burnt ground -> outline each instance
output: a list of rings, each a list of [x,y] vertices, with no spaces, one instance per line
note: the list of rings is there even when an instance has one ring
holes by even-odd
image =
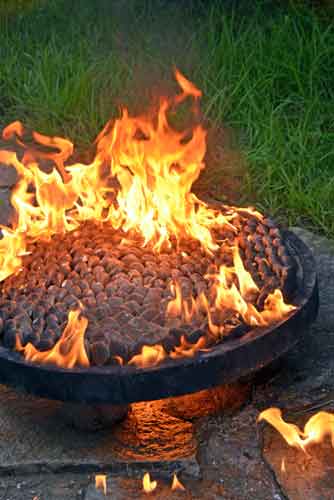
[[[158,487],[150,498],[188,498],[252,500],[283,499],[334,499],[334,454],[329,441],[317,446],[308,456],[287,447],[275,431],[265,425],[256,426],[256,417],[261,410],[270,406],[278,406],[284,409],[290,419],[302,426],[306,419],[320,408],[334,411],[334,311],[332,304],[334,297],[334,243],[297,227],[296,232],[314,249],[318,268],[321,305],[318,320],[304,336],[304,340],[275,366],[258,376],[246,401],[238,411],[219,411],[219,416],[195,418],[197,409],[180,410],[180,404],[174,402],[174,410],[168,409],[154,402],[144,408],[137,406],[125,421],[108,429],[101,429],[100,423],[92,416],[86,417],[94,431],[81,430],[70,425],[59,404],[22,395],[4,387],[0,387],[0,499],[20,500],[89,499],[99,498],[92,486],[95,472],[104,471],[108,476],[108,498],[141,498],[141,476],[149,469],[153,478],[158,480]],[[177,471],[187,489],[187,493],[171,493],[170,484],[173,471]],[[79,408],[79,414],[85,421],[86,412]],[[285,472],[280,469],[284,457]],[[3,205],[0,212],[4,216]]]

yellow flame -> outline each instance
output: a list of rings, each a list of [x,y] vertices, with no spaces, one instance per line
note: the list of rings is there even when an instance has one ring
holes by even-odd
[[[96,139],[96,153],[94,159],[88,164],[71,162],[74,145],[66,138],[46,136],[33,131],[34,145],[25,140],[26,132],[21,122],[15,121],[3,130],[3,140],[15,140],[24,151],[21,161],[13,151],[0,150],[0,163],[5,166],[14,167],[19,175],[12,193],[11,202],[17,214],[12,228],[0,226],[3,236],[0,242],[0,282],[22,269],[22,260],[30,243],[39,240],[49,240],[53,235],[73,231],[84,221],[106,222],[126,233],[123,243],[132,242],[159,252],[172,246],[178,249],[184,239],[197,240],[208,255],[219,248],[214,231],[223,227],[234,233],[238,232],[232,223],[238,212],[233,206],[227,215],[210,207],[190,192],[203,167],[206,150],[206,131],[197,122],[201,91],[176,69],[175,76],[181,91],[174,97],[162,98],[156,115],[131,116],[125,108],[116,120],[108,122]],[[184,298],[177,282],[173,284],[174,299],[167,306],[167,318],[179,318],[187,324],[206,315],[210,333],[218,339],[225,335],[224,328],[214,323],[213,311],[232,311],[250,326],[264,326],[283,317],[293,310],[294,306],[285,304],[280,289],[269,295],[261,312],[252,303],[259,291],[249,272],[245,269],[237,246],[232,249],[233,267],[221,266],[218,273],[206,277],[215,298],[213,304],[203,292],[197,297]],[[79,317],[79,313],[70,313],[69,323],[55,348],[40,354],[30,343],[24,347],[17,340],[17,349],[30,361],[55,364],[62,367],[85,366],[89,364],[84,347],[84,336],[88,320]],[[193,103],[192,110],[196,119],[193,127],[181,132],[173,128],[168,121],[169,112],[186,99]],[[162,346],[144,346],[141,353],[133,357],[130,363],[140,367],[152,366],[161,362],[167,355]],[[189,345],[185,339],[172,351],[171,356],[192,356],[197,350],[206,348],[203,337],[194,345]],[[262,215],[249,207],[241,210],[261,220]],[[47,160],[52,170],[47,173],[40,168]]]
[[[145,493],[151,493],[156,489],[157,485],[157,481],[151,481],[150,475],[149,473],[145,473],[143,477],[143,489]]]
[[[107,481],[106,483],[107,477],[108,476],[100,474],[95,476],[95,485],[96,489],[102,491],[106,497],[107,494]]]
[[[68,322],[59,340],[50,350],[44,351],[39,351],[30,343],[23,347],[18,336],[16,339],[16,350],[22,353],[27,361],[44,364],[51,364],[63,368],[85,367],[89,366],[89,362],[84,345],[84,337],[88,322],[87,318],[83,317],[79,317],[81,313],[81,309],[69,312]]]
[[[282,411],[278,408],[269,408],[260,413],[258,420],[259,421],[265,420],[277,430],[289,445],[300,449],[306,452],[306,447],[311,444],[320,443],[326,436],[330,436],[332,441],[332,445],[334,448],[334,415],[330,413],[322,411],[312,416],[305,425],[302,432],[297,425],[285,422],[282,417]]]
[[[177,476],[174,472],[173,479],[171,487],[172,491],[185,491],[186,489],[180,481]]]

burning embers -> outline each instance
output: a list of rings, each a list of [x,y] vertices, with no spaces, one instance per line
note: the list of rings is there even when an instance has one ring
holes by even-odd
[[[189,356],[212,347],[226,337],[239,336],[251,328],[267,326],[281,320],[296,307],[286,304],[293,299],[296,267],[275,224],[254,210],[208,206],[190,191],[204,165],[205,133],[200,124],[182,133],[170,128],[166,115],[187,98],[192,99],[196,116],[201,92],[180,74],[175,74],[182,91],[177,97],[162,100],[156,117],[130,117],[126,109],[114,123],[108,123],[97,139],[97,153],[91,164],[69,163],[74,147],[68,140],[32,133],[36,146],[25,145],[23,126],[17,121],[3,131],[5,140],[15,138],[24,151],[22,160],[10,151],[0,151],[0,162],[18,169],[19,179],[11,196],[17,216],[13,227],[2,227],[3,238],[0,242],[1,317],[0,328],[3,344],[22,353],[28,361],[51,364],[68,368],[80,366],[128,363],[140,367],[155,365],[166,359]],[[42,170],[46,161],[54,167],[50,174]]]

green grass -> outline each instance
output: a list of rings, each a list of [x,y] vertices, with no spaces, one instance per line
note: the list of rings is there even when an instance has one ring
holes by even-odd
[[[2,124],[18,119],[41,132],[67,136],[82,147],[92,141],[106,120],[117,113],[119,104],[124,103],[134,110],[140,109],[156,93],[156,88],[167,82],[169,89],[171,65],[175,64],[204,90],[203,108],[205,116],[211,125],[225,125],[235,130],[237,141],[247,166],[243,184],[243,201],[256,203],[259,207],[291,224],[302,224],[313,227],[327,235],[334,237],[334,28],[330,11],[316,10],[309,6],[265,1],[259,2],[244,2],[238,10],[227,7],[224,2],[128,1],[126,10],[116,9],[117,2],[81,0],[50,0],[38,2],[36,7],[2,16],[0,29],[0,119]],[[217,179],[224,175],[223,163]]]

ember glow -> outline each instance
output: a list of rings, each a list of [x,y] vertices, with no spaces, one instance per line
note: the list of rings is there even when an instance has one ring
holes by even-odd
[[[157,485],[157,481],[151,481],[150,475],[149,473],[145,473],[143,477],[143,489],[145,493],[151,493],[156,489]]]
[[[223,229],[233,235],[238,233],[235,224],[237,209],[232,207],[225,212],[209,206],[192,193],[191,188],[203,169],[206,150],[206,131],[197,123],[183,132],[173,129],[169,123],[167,115],[186,99],[191,100],[196,117],[202,92],[176,69],[175,77],[181,90],[175,97],[161,98],[159,109],[155,116],[148,115],[133,117],[125,108],[118,119],[108,122],[96,139],[96,154],[91,164],[71,163],[74,146],[68,139],[46,136],[33,131],[34,147],[25,140],[26,132],[21,122],[14,122],[4,129],[3,138],[8,141],[16,141],[24,152],[20,160],[13,151],[0,150],[0,163],[16,169],[19,177],[12,193],[11,202],[17,215],[12,227],[0,227],[3,237],[0,241],[0,281],[20,273],[30,244],[37,242],[50,242],[55,235],[64,235],[79,229],[82,224],[91,221],[97,224],[108,224],[123,235],[120,244],[137,246],[160,254],[181,247],[184,240],[197,242],[208,257],[221,249],[217,232]],[[296,308],[285,303],[281,290],[277,288],[266,296],[262,310],[255,305],[260,291],[243,262],[238,245],[234,244],[231,266],[221,265],[218,271],[204,276],[210,287],[209,294],[201,292],[193,296],[185,296],[177,279],[170,283],[173,296],[166,309],[166,321],[172,325],[175,319],[182,320],[185,324],[203,321],[205,315],[209,337],[217,341],[228,335],[228,329],[217,324],[216,318],[236,316],[252,327],[262,327],[281,320]],[[53,348],[40,352],[29,342],[23,345],[17,337],[16,350],[22,353],[27,361],[55,365],[62,368],[85,367],[90,365],[84,342],[88,321],[83,312],[71,310],[69,314],[67,326]],[[190,356],[207,348],[205,337],[197,338],[191,344],[183,335],[179,342],[168,354],[162,345],[144,345],[139,353],[130,358],[129,363],[141,368],[158,364],[168,357],[175,358]],[[263,219],[261,214],[251,209],[241,209],[259,221]],[[47,174],[39,168],[47,162],[53,166]],[[114,356],[114,360],[123,365],[121,356]]]
[[[106,481],[107,477],[108,476],[100,474],[95,476],[95,485],[96,489],[102,491],[106,497],[107,491],[107,485]]]
[[[276,429],[290,446],[295,447],[305,452],[308,446],[322,442],[327,436],[331,438],[332,445],[334,448],[334,414],[322,411],[321,411],[310,417],[304,427],[303,431],[295,424],[285,422],[282,417],[282,411],[278,408],[270,408],[260,413],[258,418],[258,422],[265,420]]]

